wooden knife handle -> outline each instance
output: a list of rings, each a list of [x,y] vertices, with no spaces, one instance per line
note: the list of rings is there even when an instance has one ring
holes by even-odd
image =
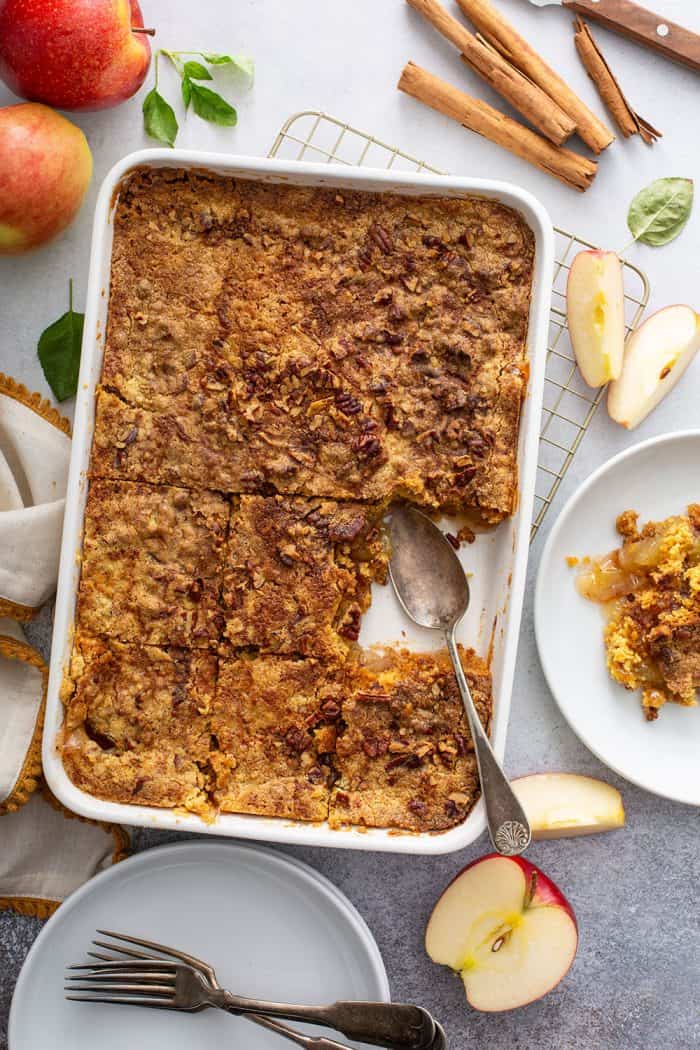
[[[563,0],[563,6],[660,53],[700,73],[700,36],[628,0]]]

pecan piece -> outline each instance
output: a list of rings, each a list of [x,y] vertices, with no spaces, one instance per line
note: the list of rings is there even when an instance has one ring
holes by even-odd
[[[368,232],[370,238],[381,250],[385,254],[390,254],[394,249],[394,243],[392,238],[388,231],[383,226],[378,223],[373,223]]]
[[[359,414],[362,409],[362,405],[359,399],[350,392],[342,391],[335,396],[335,404],[342,413],[349,416]]]
[[[408,801],[407,807],[409,811],[418,816],[423,816],[427,811],[427,807],[425,803],[419,799],[414,798]]]
[[[382,449],[381,441],[377,438],[368,434],[364,434],[353,442],[353,449],[357,454],[360,459],[368,460],[377,456],[381,453]]]
[[[465,487],[473,480],[477,473],[477,468],[474,466],[469,466],[457,472],[454,477],[454,484],[460,487]]]
[[[387,762],[385,767],[388,772],[402,767],[409,769],[417,768],[420,764],[420,760],[417,755],[411,753],[403,755],[398,755]]]
[[[364,513],[358,513],[351,516],[346,516],[332,523],[328,529],[328,535],[331,541],[336,542],[349,542],[357,538],[362,532],[365,527],[366,521]]]
[[[192,601],[196,602],[200,601],[203,589],[203,579],[199,578],[193,580],[188,589],[188,595]]]
[[[86,734],[90,740],[94,742],[103,750],[112,750],[116,745],[114,740],[94,727],[89,721],[85,721],[84,726]]]
[[[365,732],[364,738],[362,744],[362,748],[365,754],[371,758],[376,758],[386,753],[388,749],[388,741]]]
[[[308,734],[303,730],[298,727],[293,726],[288,729],[284,735],[284,739],[287,746],[291,752],[299,754],[306,749],[308,742]]]
[[[341,635],[351,641],[357,641],[359,637],[361,626],[361,617],[359,609],[352,609],[338,630]]]

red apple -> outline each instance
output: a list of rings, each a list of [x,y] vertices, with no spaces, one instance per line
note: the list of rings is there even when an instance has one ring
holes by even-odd
[[[448,966],[461,975],[469,1003],[477,1010],[491,1012],[510,1010],[538,999],[555,987],[569,970],[577,950],[578,934],[574,913],[562,893],[546,875],[522,857],[507,857],[491,854],[469,864],[447,888],[436,904],[426,929],[426,949],[432,961]]]
[[[17,95],[65,110],[95,110],[113,106],[132,96],[143,83],[150,64],[151,51],[148,36],[132,30],[144,27],[138,0],[0,0],[0,76]]]
[[[45,243],[69,225],[80,207],[92,175],[92,156],[83,132],[64,117],[43,104],[23,103],[0,109],[0,255],[18,254]]]

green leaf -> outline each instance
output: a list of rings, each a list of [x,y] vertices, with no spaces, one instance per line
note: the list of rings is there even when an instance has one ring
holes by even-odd
[[[144,128],[148,136],[173,147],[178,131],[178,124],[173,109],[155,88],[148,93],[143,102]]]
[[[58,401],[63,401],[75,395],[77,389],[84,321],[84,315],[72,310],[72,281],[69,281],[69,310],[43,332],[38,341],[38,355],[45,377]]]
[[[218,66],[227,67],[239,74],[246,87],[251,87],[254,79],[254,63],[252,59],[244,55],[231,56],[206,53],[202,53],[202,57],[211,65]]]
[[[184,66],[184,75],[194,80],[212,80],[213,78],[211,74],[204,65],[196,61],[187,61]]]
[[[186,110],[190,107],[192,82],[189,77],[185,76],[181,83],[181,89],[183,101]]]
[[[233,61],[232,57],[222,54],[201,52],[202,57],[210,64],[215,65],[220,65],[229,63]]]
[[[237,122],[237,112],[221,95],[192,81],[191,88],[191,97],[194,110],[201,118],[216,124],[224,126],[234,126]]]
[[[651,246],[661,246],[667,244],[678,236],[687,222],[691,212],[693,203],[693,181],[685,178],[661,178],[653,182],[634,197],[629,209],[627,222],[634,239]]]

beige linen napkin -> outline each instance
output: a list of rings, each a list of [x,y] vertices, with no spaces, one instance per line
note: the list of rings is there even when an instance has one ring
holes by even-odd
[[[0,908],[13,907],[26,914],[49,915],[66,895],[92,875],[123,856],[129,842],[121,828],[72,818],[41,786],[41,736],[48,671],[39,653],[29,645],[17,621],[28,622],[55,592],[70,449],[69,424],[50,404],[0,373],[0,816]]]

